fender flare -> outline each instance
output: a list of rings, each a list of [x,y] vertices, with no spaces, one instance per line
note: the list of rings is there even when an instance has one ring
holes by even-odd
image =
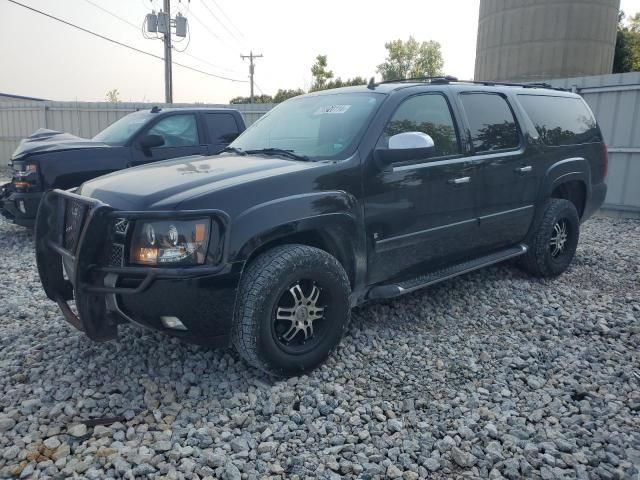
[[[230,262],[245,262],[266,245],[302,234],[311,234],[318,235],[319,243],[332,245],[331,251],[343,265],[353,282],[354,291],[364,284],[366,272],[366,246],[364,241],[362,211],[359,204],[354,196],[342,191],[324,191],[279,198],[254,206],[237,216],[232,222],[229,228],[229,253],[228,258]]]
[[[567,182],[576,180],[584,183],[587,200],[591,195],[591,173],[589,163],[585,158],[579,157],[574,157],[559,161],[551,165],[547,170],[542,181],[542,186],[539,196],[540,200],[545,200],[551,197],[552,192],[560,185]]]

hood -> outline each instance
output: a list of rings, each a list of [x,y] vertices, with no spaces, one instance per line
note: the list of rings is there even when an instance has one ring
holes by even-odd
[[[106,148],[110,147],[108,144],[78,137],[72,134],[51,130],[41,128],[28,137],[22,140],[12,155],[12,159],[16,160],[28,154],[34,153],[55,151],[79,149],[94,148]]]
[[[209,157],[195,156],[174,159],[123,170],[88,181],[82,185],[79,193],[99,200],[116,208],[125,210],[170,209],[179,208],[179,204],[188,199],[243,183],[247,183],[276,175],[280,175],[316,167],[318,163],[296,161],[264,156],[245,156],[224,154]]]

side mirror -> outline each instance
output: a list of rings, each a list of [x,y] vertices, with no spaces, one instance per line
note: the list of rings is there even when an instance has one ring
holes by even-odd
[[[149,154],[151,149],[157,147],[161,146],[165,144],[165,140],[162,136],[158,135],[150,134],[152,135],[146,135],[141,138],[139,142],[140,147],[145,153]]]
[[[428,158],[435,155],[435,145],[431,136],[422,132],[404,132],[391,136],[389,139],[388,148],[383,148],[375,150],[374,155],[377,163],[382,168],[394,163]]]

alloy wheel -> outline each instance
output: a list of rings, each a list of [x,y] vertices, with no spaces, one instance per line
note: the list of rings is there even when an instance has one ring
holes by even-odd
[[[325,306],[321,303],[322,289],[316,282],[309,280],[301,280],[296,282],[283,292],[279,299],[274,313],[273,326],[274,337],[279,344],[289,350],[306,350],[314,344],[319,341],[326,329]]]
[[[551,256],[554,259],[558,257],[564,252],[566,248],[569,235],[569,227],[568,223],[566,219],[560,219],[555,223],[549,244]]]

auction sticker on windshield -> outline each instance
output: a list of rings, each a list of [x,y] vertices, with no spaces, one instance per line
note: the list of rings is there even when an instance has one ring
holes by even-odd
[[[315,115],[330,114],[342,114],[346,112],[352,105],[326,105],[328,106],[323,106],[316,110]]]

